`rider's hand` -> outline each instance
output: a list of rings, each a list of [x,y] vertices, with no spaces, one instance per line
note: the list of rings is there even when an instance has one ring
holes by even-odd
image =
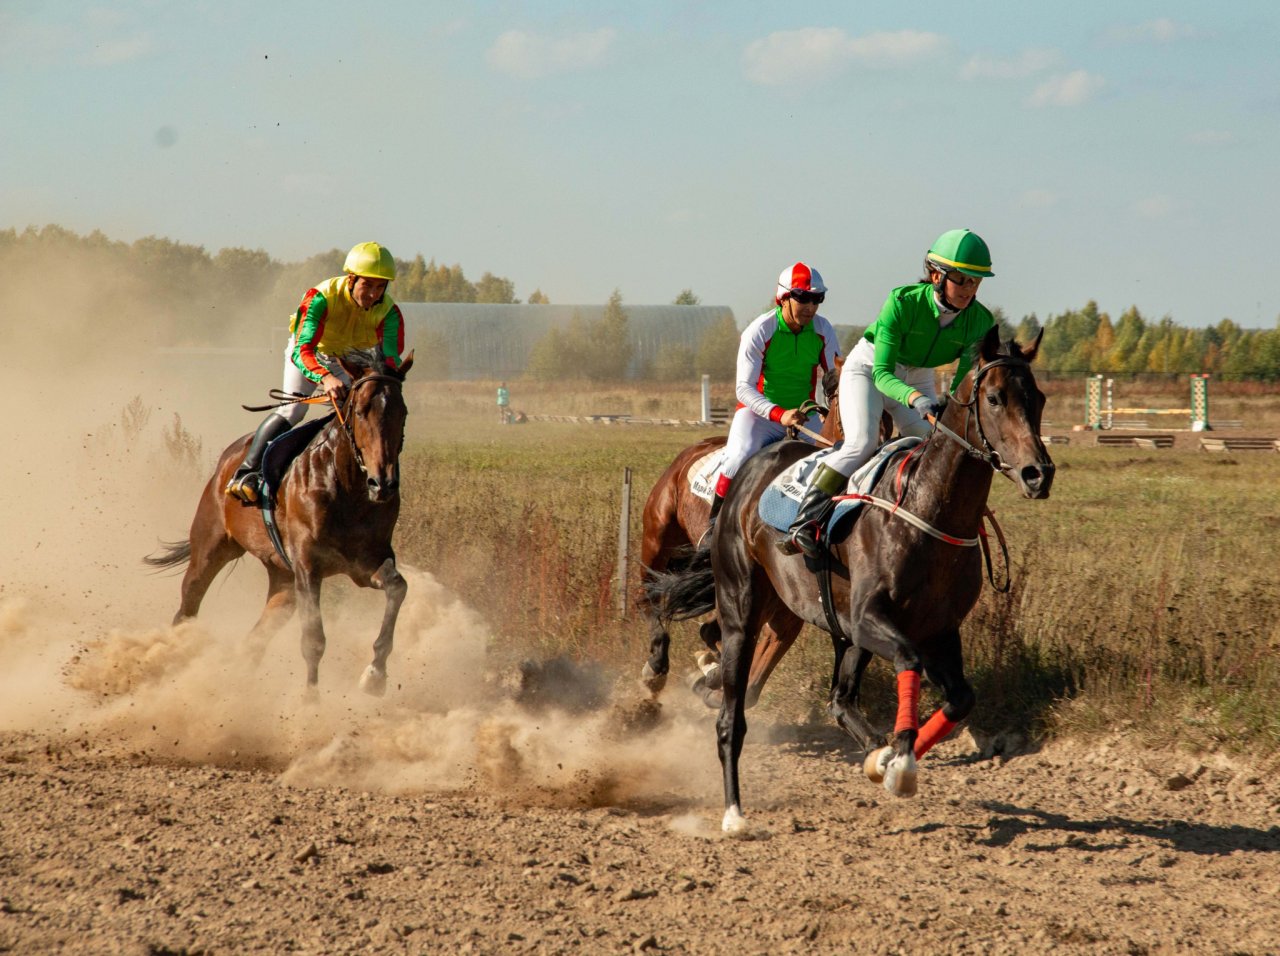
[[[947,402],[946,397],[934,399],[922,393],[910,404],[922,416],[929,416],[935,419],[939,418],[945,409]]]
[[[345,398],[346,392],[346,385],[342,380],[333,374],[329,373],[324,375],[320,383],[320,386],[328,397],[334,402],[339,403]]]
[[[789,409],[784,411],[779,421],[784,427],[793,427],[804,426],[808,419],[799,409]]]

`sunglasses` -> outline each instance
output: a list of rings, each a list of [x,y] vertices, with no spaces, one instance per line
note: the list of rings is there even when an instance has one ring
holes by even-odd
[[[981,277],[971,276],[954,270],[946,272],[946,277],[947,281],[961,288],[977,287],[982,280]]]
[[[790,297],[796,302],[801,305],[820,304],[825,301],[825,293],[817,293],[799,290],[790,292]]]

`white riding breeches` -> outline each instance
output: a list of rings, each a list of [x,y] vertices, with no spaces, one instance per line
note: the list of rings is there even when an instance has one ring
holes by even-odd
[[[759,416],[745,406],[738,409],[732,421],[725,449],[725,460],[720,474],[731,480],[743,464],[756,452],[768,445],[781,440],[786,436],[787,428],[781,424]],[[807,419],[806,428],[819,433],[823,422],[816,412]],[[804,440],[812,442],[807,436],[801,435]]]
[[[839,410],[845,440],[825,460],[826,465],[847,478],[873,456],[879,443],[879,429],[882,412],[888,410],[901,435],[927,437],[931,430],[929,423],[914,409],[886,396],[876,388],[873,378],[874,344],[862,338],[846,359],[839,379]],[[913,367],[898,364],[894,375],[914,389],[932,398],[937,398],[934,369]]]

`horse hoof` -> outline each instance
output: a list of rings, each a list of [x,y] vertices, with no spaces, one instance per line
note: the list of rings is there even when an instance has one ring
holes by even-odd
[[[655,673],[648,662],[643,665],[640,682],[645,689],[649,691],[652,696],[656,698],[664,688],[668,677],[667,673],[659,674]]]
[[[719,654],[714,651],[708,650],[704,650],[697,655],[696,659],[697,665],[704,675],[708,675],[720,665],[720,659]]]
[[[722,822],[722,831],[727,834],[736,835],[741,834],[746,831],[748,824],[746,819],[742,814],[739,807],[736,804],[729,807],[725,812]]]
[[[370,696],[383,697],[386,691],[387,677],[385,673],[376,669],[373,665],[369,665],[363,673],[359,682],[360,689]]]
[[[892,750],[888,747],[881,747],[868,753],[864,761],[863,769],[868,779],[873,783],[880,783],[884,781],[887,768],[892,755]]]
[[[717,711],[721,708],[723,701],[723,694],[721,690],[708,687],[707,678],[693,671],[688,677],[688,685],[691,692],[701,700],[708,709]]]
[[[904,798],[914,796],[917,791],[917,762],[914,754],[910,752],[904,756],[896,757],[889,762],[884,774],[884,788],[891,794],[897,797]]]

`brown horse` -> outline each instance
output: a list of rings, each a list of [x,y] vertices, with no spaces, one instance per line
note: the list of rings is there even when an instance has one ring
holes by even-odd
[[[414,360],[410,354],[396,373],[380,368],[348,368],[354,380],[339,415],[310,425],[319,432],[287,469],[275,495],[274,519],[283,553],[274,545],[263,512],[226,495],[224,488],[245,454],[251,436],[243,436],[224,451],[202,494],[187,540],[166,546],[166,553],[143,560],[156,568],[186,566],[175,624],[196,616],[207,590],[223,566],[247,553],[261,561],[268,573],[267,604],[250,634],[251,647],[260,654],[268,638],[301,606],[303,655],[307,666],[307,687],[314,690],[326,641],[319,609],[322,579],[344,573],[358,585],[386,591],[386,605],[372,660],[359,681],[363,691],[377,696],[386,692],[386,662],[392,650],[394,627],[408,587],[397,568],[391,542],[399,511],[400,458],[407,412],[401,385]],[[305,424],[286,435],[302,434]]]
[[[984,572],[977,544],[993,474],[1000,473],[1014,481],[1026,498],[1048,498],[1055,468],[1038,434],[1044,400],[1030,369],[1040,338],[1025,349],[1012,341],[1001,343],[994,328],[980,344],[974,368],[960,385],[928,441],[907,453],[911,456],[905,487],[897,487],[897,469],[888,469],[871,493],[886,507],[864,507],[851,532],[833,544],[830,556],[834,613],[850,640],[837,643],[837,674],[829,707],[842,727],[852,702],[862,650],[891,660],[898,675],[898,715],[891,745],[867,756],[866,773],[899,797],[916,792],[916,761],[972,710],[974,693],[964,676],[959,627],[979,597]],[[716,728],[726,796],[723,829],[732,833],[747,826],[741,812],[738,766],[745,732],[744,692],[760,626],[782,606],[809,623],[830,631],[815,573],[822,565],[802,555],[783,555],[776,546],[783,534],[761,521],[759,499],[774,478],[813,450],[799,443],[784,441],[750,459],[731,487],[712,537],[709,561],[655,581],[651,589],[666,618],[677,619],[717,610],[722,630],[723,701]],[[917,719],[921,673],[942,690],[946,703],[921,728]]]
[[[655,697],[665,686],[669,670],[670,635],[658,609],[649,600],[648,585],[654,576],[684,568],[698,545],[703,543],[709,521],[710,502],[691,491],[691,471],[705,456],[725,446],[726,436],[707,437],[681,451],[655,483],[645,503],[642,521],[643,530],[640,559],[644,574],[638,604],[649,625],[650,655],[642,669],[640,681]],[[793,644],[804,622],[782,607],[775,616],[763,625],[755,650],[746,692],[746,707],[754,706],[771,672]],[[698,633],[708,649],[698,656],[703,676],[693,687],[710,707],[720,707],[720,680],[718,661],[720,634],[718,621],[713,618],[702,623]],[[822,445],[830,445],[844,437],[839,427],[837,400],[842,356],[824,376],[822,383],[829,409],[823,409]],[[885,412],[881,424],[881,442],[887,440],[893,429],[893,419]]]

